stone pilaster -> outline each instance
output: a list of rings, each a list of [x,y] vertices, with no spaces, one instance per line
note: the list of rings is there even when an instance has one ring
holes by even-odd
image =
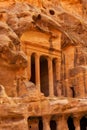
[[[61,76],[60,74],[61,66],[61,61],[58,59],[56,59],[56,74],[57,80],[60,80],[61,79],[60,75]]]
[[[60,75],[61,69],[60,71],[61,67],[61,64],[59,60],[57,59],[55,60],[56,72],[56,77],[57,87],[56,85],[57,89],[57,93],[59,97],[60,96],[62,95],[62,91],[60,79]]]

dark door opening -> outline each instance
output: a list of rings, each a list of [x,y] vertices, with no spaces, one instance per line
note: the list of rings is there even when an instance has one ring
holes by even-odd
[[[76,97],[75,90],[74,86],[71,86],[70,88],[72,92],[72,96],[74,99],[75,95]]]
[[[29,117],[28,120],[28,130],[38,130],[38,117]]]
[[[39,130],[43,130],[43,124],[42,119],[39,119]]]
[[[73,122],[73,118],[71,117],[69,117],[67,121],[69,130],[75,130],[75,127]]]
[[[41,92],[44,93],[45,96],[49,96],[49,85],[48,72],[48,64],[47,60],[45,56],[41,56],[40,59],[40,80]]]
[[[87,130],[87,118],[85,116],[81,118],[80,123],[80,129],[83,130]]]
[[[56,120],[55,122],[55,120],[51,120],[50,122],[50,126],[51,130],[57,130]]]
[[[28,130],[43,130],[43,126],[42,117],[29,117],[28,120]]]
[[[34,52],[31,56],[31,77],[30,81],[34,83],[35,83],[35,55]]]

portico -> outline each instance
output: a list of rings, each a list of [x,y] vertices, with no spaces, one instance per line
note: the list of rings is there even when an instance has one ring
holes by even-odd
[[[50,36],[44,33],[39,32],[34,30],[34,33],[32,30],[32,36],[31,35],[30,31],[24,33],[21,39],[22,39],[22,47],[27,55],[28,61],[29,65],[28,63],[27,76],[28,80],[34,83],[37,87],[39,92],[43,92],[46,97],[49,96],[51,97],[56,96],[61,96],[61,89],[60,80],[61,58],[60,43],[59,38],[61,37],[61,35],[58,31],[57,34],[58,35],[60,36],[57,38],[56,38],[55,42],[51,43],[51,44],[54,44],[50,46],[50,41],[49,42]],[[30,35],[31,36],[30,39],[28,36]],[[59,43],[56,42],[58,42],[59,40]],[[31,38],[32,37],[32,40]]]

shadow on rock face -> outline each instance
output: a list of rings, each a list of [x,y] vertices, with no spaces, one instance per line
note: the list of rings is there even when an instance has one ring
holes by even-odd
[[[27,65],[27,59],[25,54],[21,51],[20,50],[19,45],[20,47],[20,42],[18,36],[16,34],[6,23],[0,22],[0,58],[1,58],[6,62],[9,64],[15,65],[21,67],[26,67]]]
[[[19,96],[22,98],[26,98],[26,97],[30,99],[31,100],[36,100],[41,97],[45,97],[44,96],[41,92],[40,93],[36,85],[33,83],[29,81],[24,81],[20,87]]]

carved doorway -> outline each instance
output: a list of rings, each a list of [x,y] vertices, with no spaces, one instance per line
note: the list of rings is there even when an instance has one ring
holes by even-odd
[[[29,117],[28,120],[28,130],[38,130],[38,117]]]
[[[83,130],[87,130],[87,118],[85,116],[81,118],[80,123],[80,129]]]
[[[75,130],[75,127],[73,122],[73,118],[71,117],[69,117],[67,121],[69,130]]]
[[[27,121],[28,121],[28,130],[43,130],[43,126],[42,117],[29,117]]]
[[[57,130],[56,120],[55,122],[55,120],[51,120],[50,122],[50,126],[51,130]]]
[[[42,118],[39,118],[39,125],[38,123],[39,130],[43,130],[43,125]]]
[[[75,86],[71,86],[70,88],[71,90],[72,96],[74,99],[76,95],[75,92]]]

